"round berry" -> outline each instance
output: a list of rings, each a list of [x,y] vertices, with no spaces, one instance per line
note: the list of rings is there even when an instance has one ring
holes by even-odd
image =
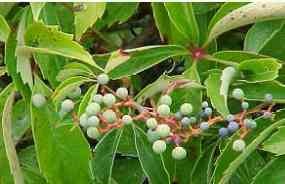
[[[102,85],[104,85],[108,83],[109,81],[109,76],[108,75],[103,73],[103,74],[98,75],[97,78],[97,82]]]
[[[233,143],[233,147],[232,145],[233,150],[239,152],[243,151],[246,145],[244,141],[245,140],[239,139],[237,141],[236,139]]]
[[[177,160],[181,160],[185,158],[186,158],[187,154],[186,150],[182,147],[178,146],[179,147],[175,147],[172,151],[172,157]]]
[[[240,100],[244,98],[244,94],[243,90],[239,88],[235,88],[232,93],[232,95],[235,99]]]
[[[207,116],[208,116],[212,115],[212,111],[213,112],[211,107],[206,107],[204,111]]]
[[[116,113],[112,110],[108,109],[110,110],[107,110],[102,114],[104,118],[105,118],[108,123],[114,123],[117,119]]]
[[[93,102],[100,104],[102,104],[103,100],[103,96],[101,94],[97,94],[93,96]]]
[[[153,151],[158,154],[159,154],[163,153],[166,149],[166,145],[165,141],[161,140],[158,140],[154,142],[152,146]]]
[[[100,121],[98,117],[93,115],[94,116],[90,116],[87,121],[87,126],[96,126],[94,127],[98,126]]]
[[[148,120],[147,118],[146,124],[148,128],[153,129],[157,127],[157,120],[154,118],[149,118]]]
[[[86,112],[88,116],[95,115],[99,113],[101,109],[100,105],[98,103],[92,102],[94,103],[91,103],[87,106],[86,111]]]
[[[232,133],[238,130],[239,128],[239,126],[237,122],[233,121],[231,121],[231,123],[230,121],[227,127],[227,129],[230,130],[228,131]]]
[[[128,125],[132,123],[133,121],[132,117],[129,115],[124,115],[122,118],[122,123]]]
[[[197,122],[197,121],[196,117],[190,117],[190,123],[193,124]]]
[[[264,100],[267,104],[268,103],[272,103],[273,98],[272,94],[267,93],[266,95],[265,93]]]
[[[209,125],[208,122],[202,122],[200,125],[200,129],[203,131],[205,131],[209,129]]]
[[[272,117],[272,113],[267,111],[266,110],[263,114],[263,118],[268,119]]]
[[[127,88],[123,87],[121,87],[116,90],[116,94],[119,98],[124,99],[126,99],[128,96],[128,92]]]
[[[209,106],[208,102],[207,101],[203,101],[202,104],[202,108],[205,108]]]
[[[75,105],[73,101],[69,99],[67,99],[63,101],[61,105],[61,111],[66,112],[67,112],[67,113],[72,111],[74,107],[74,105]]]
[[[192,105],[189,103],[185,103],[181,105],[180,108],[180,112],[184,115],[190,115],[188,114],[192,113],[193,109]]]
[[[163,105],[159,105],[157,109],[158,114],[162,116],[168,116],[170,113],[170,107],[168,105],[162,104]]]
[[[92,139],[96,139],[100,138],[101,134],[99,131],[96,127],[88,127],[87,130],[87,136]]]
[[[159,139],[160,138],[157,132],[157,131],[150,129],[147,131],[147,139],[151,142],[153,142]]]
[[[45,96],[39,93],[33,95],[31,101],[32,99],[32,103],[35,107],[39,108],[46,104],[46,100]]]
[[[249,129],[253,129],[257,127],[257,125],[256,121],[255,121],[251,119],[245,119],[244,121],[245,127]]]
[[[183,114],[182,116],[181,112],[177,112],[175,113],[175,117],[177,120],[181,120],[183,118]]]
[[[161,138],[165,138],[165,137],[169,136],[170,132],[170,127],[168,125],[164,124],[161,124],[157,126],[156,130],[158,134]]]
[[[116,101],[116,99],[114,95],[110,93],[107,93],[109,94],[105,94],[103,97],[103,101],[104,103],[107,107],[111,107]]]
[[[83,113],[80,117],[80,125],[85,128],[88,126],[88,115],[85,113]]]
[[[81,88],[78,86],[70,90],[69,94],[67,96],[70,98],[76,98],[80,96],[81,94]]]
[[[183,119],[182,117],[181,124],[186,127],[190,125],[191,123],[191,122],[190,118],[186,117],[184,117]]]
[[[245,110],[249,108],[249,103],[247,102],[242,102],[241,105],[242,109]]]
[[[235,120],[235,116],[231,114],[230,114],[228,115],[227,115],[226,119],[229,123],[230,122]]]
[[[164,95],[162,96],[161,96],[159,100],[159,104],[164,104],[170,106],[172,103],[172,98],[168,95]]]
[[[219,129],[219,136],[223,138],[227,136],[228,136],[229,132],[230,131],[226,128],[223,127]]]

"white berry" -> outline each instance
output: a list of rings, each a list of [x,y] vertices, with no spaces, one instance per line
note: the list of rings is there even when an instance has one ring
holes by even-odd
[[[123,87],[121,87],[116,90],[116,94],[119,98],[124,99],[126,99],[128,96],[128,92],[127,88]]]
[[[166,145],[165,141],[162,140],[158,140],[154,142],[152,148],[155,153],[159,154],[163,153],[166,149]]]
[[[170,113],[170,107],[168,105],[162,104],[163,105],[159,105],[157,109],[158,114],[162,116],[168,116]]]
[[[164,138],[170,135],[170,130],[171,130],[169,126],[165,124],[161,124],[157,126],[156,130],[158,134],[161,138]]]
[[[103,101],[104,103],[107,107],[111,107],[116,101],[116,99],[114,95],[110,93],[107,93],[109,94],[105,94],[103,97]]]
[[[97,76],[97,82],[102,85],[104,85],[108,83],[109,81],[109,76],[106,74],[101,74]]]
[[[88,126],[88,117],[86,113],[85,113],[81,115],[80,118],[80,125],[85,128]]]
[[[72,111],[74,107],[74,105],[75,105],[73,101],[69,99],[67,99],[63,101],[61,105],[61,110],[62,112],[66,112],[67,113]]]
[[[159,104],[164,104],[170,106],[172,103],[172,98],[168,95],[164,95],[162,96],[161,96],[159,100]]]
[[[87,130],[87,136],[92,139],[96,139],[100,138],[101,134],[99,131],[96,127],[88,127]]]
[[[124,115],[122,118],[122,123],[128,125],[132,123],[133,121],[132,117],[129,115]]]
[[[87,121],[87,126],[98,126],[100,121],[98,117],[93,115],[94,116],[90,116]]]
[[[76,98],[80,96],[81,94],[81,88],[78,86],[70,90],[70,91],[68,95],[69,98]]]
[[[93,103],[95,102],[91,103],[87,106],[86,111],[86,112],[88,116],[95,115],[99,113],[101,109],[100,105],[97,103]]]
[[[189,103],[185,103],[181,105],[180,108],[180,112],[184,115],[190,115],[188,114],[192,113],[193,109],[192,105]]]
[[[103,112],[103,116],[106,120],[108,123],[114,123],[117,119],[116,113],[112,110],[108,109],[110,110],[105,110],[107,111]]]
[[[93,102],[100,104],[103,102],[103,96],[101,94],[97,94],[93,96]]]
[[[32,97],[32,103],[35,107],[39,108],[43,106],[44,104],[45,106],[46,100],[46,99],[42,94],[38,93],[36,95],[35,93]]]
[[[179,147],[175,147],[172,151],[172,157],[177,160],[181,160],[185,158],[187,155],[187,154],[186,150],[182,147],[178,146]]]
[[[244,150],[246,145],[244,141],[245,140],[239,139],[237,141],[236,139],[233,143],[233,146],[232,147],[234,151],[240,152]]]
[[[148,120],[147,118],[146,124],[148,128],[152,129],[156,128],[157,124],[157,120],[154,118],[149,118]]]

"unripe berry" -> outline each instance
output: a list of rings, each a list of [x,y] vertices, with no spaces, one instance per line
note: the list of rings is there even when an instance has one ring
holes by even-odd
[[[219,129],[219,136],[223,138],[227,136],[228,136],[229,132],[230,131],[226,128],[223,127]]]
[[[239,152],[243,151],[246,145],[244,141],[245,140],[239,139],[237,141],[236,139],[233,143],[233,147],[232,145],[233,150]]]
[[[93,96],[93,102],[100,104],[102,104],[103,100],[103,96],[101,94],[97,94]]]
[[[88,124],[88,117],[86,113],[85,113],[81,115],[80,118],[80,125],[85,128],[87,128]]]
[[[149,129],[153,129],[157,127],[157,120],[154,118],[149,118],[148,120],[147,118],[146,124]]]
[[[255,121],[251,119],[245,119],[244,121],[245,127],[249,129],[253,129],[257,127],[256,121]]]
[[[264,100],[267,104],[268,103],[272,103],[273,98],[272,94],[267,93],[266,95],[265,93]]]
[[[196,117],[190,117],[190,123],[193,124],[197,122],[197,121]]]
[[[158,140],[154,142],[152,148],[155,153],[159,154],[163,153],[166,149],[166,145],[165,141],[162,140]]]
[[[133,121],[132,117],[128,115],[124,115],[122,118],[122,122],[123,124],[128,125],[132,123]]]
[[[98,117],[93,115],[94,116],[90,116],[87,121],[87,125],[90,126],[96,126],[94,127],[98,126],[100,121]]]
[[[35,107],[39,108],[43,106],[44,104],[45,106],[46,100],[46,99],[42,94],[38,93],[33,95],[31,101],[32,99],[32,103]]]
[[[109,94],[105,94],[103,97],[103,101],[104,103],[107,107],[111,107],[116,101],[116,99],[114,95],[110,93],[107,93]]]
[[[207,116],[208,116],[212,115],[212,111],[213,112],[211,107],[206,107],[204,111]]]
[[[242,102],[241,106],[243,110],[244,109],[245,110],[249,108],[249,103],[247,102]]]
[[[170,113],[170,107],[168,105],[162,104],[163,105],[159,105],[157,109],[158,114],[162,116],[168,116]]]
[[[200,125],[200,129],[203,131],[205,131],[209,129],[209,125],[208,122],[202,122]]]
[[[128,96],[128,92],[127,88],[123,87],[121,87],[116,90],[116,94],[119,98],[124,99],[126,99]]]
[[[92,102],[94,103],[91,103],[87,106],[86,111],[86,112],[88,116],[95,115],[99,113],[101,109],[100,105],[98,103]]]
[[[191,121],[190,118],[186,117],[184,117],[183,119],[182,117],[181,124],[186,127],[190,125]]]
[[[164,95],[162,96],[161,96],[159,100],[159,104],[164,104],[170,106],[172,103],[172,98],[168,95]]]
[[[76,87],[71,90],[70,91],[67,96],[70,98],[76,98],[80,96],[81,94],[81,88],[78,86]]]
[[[160,138],[157,132],[157,131],[150,129],[147,131],[147,139],[151,142],[153,142],[159,139]]]
[[[67,99],[63,101],[61,105],[61,110],[62,112],[66,112],[67,113],[72,111],[74,107],[74,105],[75,105],[73,101],[69,99]]]
[[[108,123],[114,123],[117,119],[116,113],[112,110],[108,109],[110,110],[107,110],[102,114],[104,118],[105,118]]]
[[[175,117],[177,120],[181,120],[183,117],[182,113],[181,112],[177,112],[175,113]]]
[[[96,139],[100,138],[101,134],[99,131],[96,127],[88,127],[87,130],[87,136],[92,139]]]
[[[231,123],[230,121],[227,127],[227,129],[230,130],[228,131],[232,133],[238,130],[239,128],[239,126],[237,122],[233,121],[231,121]]]
[[[179,147],[175,147],[172,151],[172,157],[177,160],[181,160],[185,158],[186,158],[187,154],[186,150],[182,147],[178,146]]]
[[[109,81],[109,76],[108,75],[103,73],[103,74],[98,75],[97,78],[97,82],[102,85],[104,85],[108,83]]]
[[[243,90],[239,88],[235,88],[232,93],[232,95],[235,99],[240,100],[244,98],[244,94]]]
[[[268,119],[272,117],[272,113],[267,111],[266,110],[263,114],[263,118]]]
[[[207,101],[203,101],[202,104],[202,108],[205,108],[209,106],[208,102]]]
[[[230,114],[228,116],[227,114],[226,120],[229,122],[236,120],[235,119],[234,115]]]
[[[184,115],[190,115],[188,114],[192,113],[193,109],[192,105],[189,103],[185,103],[181,105],[180,108],[180,112]]]
[[[170,132],[170,130],[171,130],[169,126],[165,124],[161,124],[157,126],[156,130],[158,134],[161,138],[165,138],[165,137],[169,136]]]

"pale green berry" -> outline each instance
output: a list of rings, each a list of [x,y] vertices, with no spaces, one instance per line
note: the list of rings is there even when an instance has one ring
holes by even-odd
[[[70,90],[69,94],[68,92],[68,97],[71,98],[76,98],[80,96],[81,94],[81,88],[78,86]]]
[[[180,108],[180,112],[184,115],[190,115],[188,114],[192,113],[193,109],[192,105],[189,103],[185,103],[181,105]]]
[[[99,132],[98,128],[94,127],[88,127],[87,130],[87,136],[92,139],[97,139],[101,137],[101,133]]]
[[[92,102],[92,103],[89,104],[86,109],[86,112],[88,116],[95,115],[99,113],[101,109],[100,105],[97,103]]]
[[[103,101],[104,103],[107,107],[111,107],[116,101],[116,99],[114,95],[110,93],[107,93],[109,94],[105,94],[103,97]]]
[[[202,104],[202,108],[205,108],[209,106],[208,102],[207,101],[203,101]]]
[[[165,141],[161,140],[158,140],[154,142],[152,146],[153,151],[158,154],[159,154],[163,153],[166,149],[166,145]]]
[[[161,138],[164,138],[170,135],[170,130],[171,130],[169,126],[165,124],[161,124],[157,126],[156,130],[158,134]]]
[[[265,93],[264,99],[266,103],[272,103],[273,98],[272,94],[268,93],[266,95]]]
[[[73,101],[69,99],[67,99],[63,101],[61,105],[61,110],[62,112],[66,112],[67,113],[72,111],[75,105]]]
[[[170,113],[170,107],[168,105],[162,104],[163,105],[159,105],[157,109],[158,114],[162,116],[168,116]]]
[[[235,151],[240,152],[244,150],[246,145],[244,141],[245,140],[239,139],[237,141],[236,139],[233,143],[232,149]]]
[[[244,109],[245,110],[249,108],[249,103],[247,102],[242,102],[241,106],[243,110]]]
[[[148,129],[147,134],[147,140],[148,138],[149,142],[153,142],[159,139],[160,138],[157,132],[157,131],[150,129]]]
[[[185,158],[186,158],[187,154],[186,150],[182,147],[178,146],[179,147],[175,147],[172,151],[172,157],[177,160],[181,160]]]
[[[190,125],[191,121],[189,117],[183,117],[181,121],[181,124],[186,127]]]
[[[124,99],[126,99],[128,96],[128,92],[127,88],[123,87],[121,87],[116,90],[116,94],[119,98]]]
[[[39,108],[45,105],[46,104],[46,100],[45,96],[39,93],[33,95],[31,101],[32,99],[32,103],[35,107]]]
[[[117,119],[116,113],[112,110],[108,109],[110,110],[107,110],[102,114],[104,118],[105,118],[108,123],[114,123]]]
[[[162,96],[161,96],[159,100],[159,104],[164,104],[170,106],[172,103],[172,98],[168,95],[164,95]]]
[[[87,121],[87,126],[96,126],[94,127],[98,126],[100,121],[98,117],[93,115],[94,116],[90,116]]]
[[[245,127],[249,129],[253,129],[257,127],[257,125],[256,121],[255,121],[251,119],[245,119],[244,121]]]
[[[203,131],[205,131],[209,129],[209,123],[207,122],[202,122],[200,125],[200,129]]]
[[[104,85],[108,83],[109,81],[109,76],[108,75],[103,73],[103,74],[98,75],[97,78],[97,82],[102,85]]]
[[[243,90],[239,88],[235,88],[232,93],[232,95],[235,99],[240,100],[244,98],[244,94]]]
[[[102,104],[103,100],[103,96],[101,94],[97,94],[93,96],[93,102],[100,104]]]
[[[148,120],[147,118],[146,124],[148,128],[153,129],[157,127],[157,120],[154,118],[149,118]]]
[[[80,125],[85,128],[88,126],[88,115],[85,113],[83,113],[80,117]]]
[[[132,123],[133,121],[132,117],[129,115],[124,115],[122,118],[122,123],[128,125]]]

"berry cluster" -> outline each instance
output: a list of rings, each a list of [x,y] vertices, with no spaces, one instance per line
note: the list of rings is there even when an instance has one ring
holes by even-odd
[[[257,113],[262,112],[264,118],[272,118],[273,99],[271,94],[265,94],[264,103],[254,108],[250,109],[249,103],[245,101],[243,90],[238,88],[233,90],[232,97],[241,102],[241,112],[234,115],[230,114],[225,118],[217,114],[206,100],[201,103],[202,108],[199,114],[193,114],[194,108],[190,102],[183,103],[179,108],[178,112],[171,112],[172,99],[169,94],[180,84],[184,84],[186,81],[175,81],[175,84],[170,84],[170,87],[162,94],[157,103],[150,103],[152,106],[143,106],[135,102],[133,98],[130,96],[127,88],[121,87],[114,91],[107,86],[109,79],[108,75],[104,74],[97,75],[97,82],[100,86],[98,93],[93,96],[91,101],[87,106],[84,113],[78,118],[73,120],[79,119],[80,126],[85,130],[89,138],[98,140],[103,134],[114,128],[120,128],[126,125],[132,124],[134,122],[143,122],[148,130],[146,134],[148,139],[152,144],[152,148],[155,153],[160,154],[167,150],[167,144],[171,143],[175,145],[172,151],[172,157],[177,160],[184,159],[187,155],[187,151],[182,145],[193,137],[204,134],[210,127],[221,123],[223,126],[219,128],[218,133],[221,138],[225,138],[239,130],[240,138],[233,143],[232,148],[236,151],[243,151],[246,145],[243,139],[249,132],[257,127],[257,123],[251,118]],[[74,109],[74,103],[71,99],[81,95],[81,90],[78,88],[72,91],[65,100],[61,103],[61,107],[59,113],[63,116]],[[45,104],[46,100],[44,96],[40,94],[35,94],[32,98],[32,103],[38,108]]]

